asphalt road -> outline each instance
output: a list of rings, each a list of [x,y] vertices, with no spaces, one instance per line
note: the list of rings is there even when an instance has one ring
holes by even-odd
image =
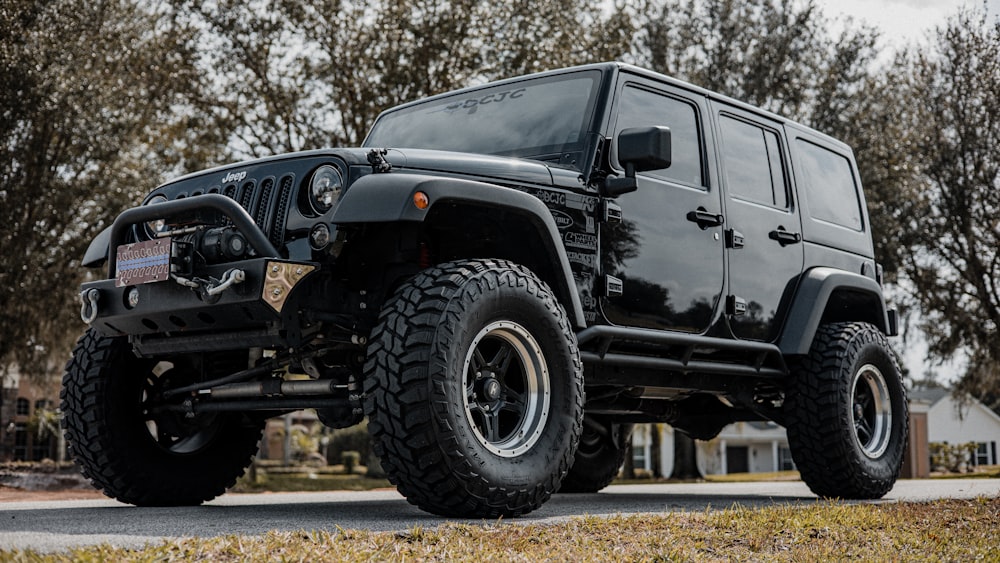
[[[410,505],[394,491],[351,492],[321,492],[226,495],[199,507],[171,508],[137,508],[109,500],[89,500],[0,503],[0,549],[33,549],[48,552],[105,542],[124,547],[139,547],[168,538],[194,536],[207,537],[231,534],[257,535],[272,530],[334,530],[338,529],[404,530],[419,526],[427,529],[448,521],[425,513]],[[597,494],[575,495],[557,495],[537,511],[515,521],[519,523],[552,523],[576,516],[695,511],[739,505],[751,507],[779,504],[807,505],[818,501],[802,482],[757,482],[753,483],[715,483],[612,486]],[[880,502],[911,501],[1000,495],[1000,479],[962,479],[958,480],[903,480]]]

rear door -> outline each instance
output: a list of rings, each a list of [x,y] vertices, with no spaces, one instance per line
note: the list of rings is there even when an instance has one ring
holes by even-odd
[[[726,195],[726,251],[730,274],[726,310],[732,331],[739,338],[770,342],[777,338],[785,310],[803,266],[803,249],[800,219],[792,188],[790,160],[782,126],[774,121],[729,105],[712,102],[718,132],[722,179]]]

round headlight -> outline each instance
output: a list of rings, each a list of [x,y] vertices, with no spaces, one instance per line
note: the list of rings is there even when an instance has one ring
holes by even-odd
[[[340,173],[335,167],[328,165],[323,165],[314,171],[310,180],[309,187],[309,196],[310,202],[315,211],[322,214],[331,209],[338,200],[341,194],[343,187],[343,179]]]
[[[157,233],[164,231],[166,227],[165,220],[161,219],[160,219],[146,223],[147,232],[150,237],[156,237]],[[149,200],[145,205],[154,205],[168,201],[165,195],[159,194]]]

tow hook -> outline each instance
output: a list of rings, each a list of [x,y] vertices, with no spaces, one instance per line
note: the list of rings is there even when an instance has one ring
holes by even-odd
[[[91,288],[80,293],[80,299],[82,304],[81,309],[81,319],[88,325],[92,323],[96,318],[98,314],[98,305],[99,291],[95,288]]]
[[[244,271],[240,269],[231,269],[226,271],[219,283],[212,287],[206,288],[206,293],[210,296],[218,295],[233,285],[241,283],[246,280],[246,275]]]
[[[213,278],[210,280],[205,280],[200,278],[188,279],[172,273],[171,277],[174,281],[180,285],[201,291],[206,295],[210,297],[217,296],[232,286],[246,281],[246,274],[244,270],[234,268],[226,271],[223,275],[222,279],[217,281]]]

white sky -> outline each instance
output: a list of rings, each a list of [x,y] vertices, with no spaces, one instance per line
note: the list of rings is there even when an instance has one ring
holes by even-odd
[[[882,32],[885,44],[898,47],[914,41],[924,42],[935,27],[943,24],[962,7],[978,7],[985,4],[988,8],[989,13],[995,17],[1000,13],[1000,0],[930,0],[815,0],[829,18],[849,16],[879,28]]]

